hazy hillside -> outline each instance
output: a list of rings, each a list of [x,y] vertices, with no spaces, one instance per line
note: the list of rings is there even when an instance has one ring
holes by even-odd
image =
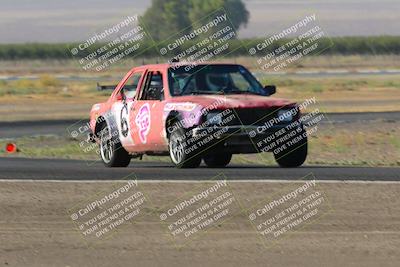
[[[85,0],[81,1],[75,0],[64,1],[46,0],[2,0],[0,12],[0,43],[21,42],[62,42],[75,41],[84,39],[96,31],[120,21],[124,16],[143,13],[150,4],[150,0]],[[242,37],[258,37],[279,31],[306,15],[316,13],[320,24],[326,32],[333,36],[344,35],[379,35],[383,34],[400,35],[400,0],[384,0],[380,1],[366,0],[244,0],[251,15],[248,27],[239,31]]]

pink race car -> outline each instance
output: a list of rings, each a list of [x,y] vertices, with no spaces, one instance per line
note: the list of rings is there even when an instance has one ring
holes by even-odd
[[[90,113],[91,132],[88,139],[99,144],[102,162],[109,167],[126,167],[132,158],[147,155],[169,155],[173,163],[179,168],[198,167],[203,159],[207,167],[224,167],[230,163],[233,154],[273,152],[276,160],[281,167],[296,167],[303,164],[307,155],[307,135],[300,120],[300,112],[297,104],[287,100],[270,97],[276,91],[275,86],[262,86],[254,76],[243,66],[234,64],[218,64],[196,65],[173,63],[140,66],[130,70],[116,87],[107,102],[94,104]]]

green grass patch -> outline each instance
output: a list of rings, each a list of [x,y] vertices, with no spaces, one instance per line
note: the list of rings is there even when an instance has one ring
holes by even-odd
[[[260,82],[263,84],[273,84],[281,88],[286,89],[292,92],[302,92],[317,93],[343,91],[375,90],[378,89],[400,89],[400,80],[398,76],[381,76],[376,78],[368,77],[349,77],[327,78],[310,78],[287,76],[280,76],[278,77],[263,77]]]
[[[108,96],[111,94],[111,90],[103,91],[96,91],[96,83],[92,81],[76,81],[68,82],[62,81],[58,79],[51,75],[47,75],[42,75],[37,79],[23,79],[8,81],[0,80],[0,96],[23,95],[43,95],[52,96],[56,95],[62,97],[75,97],[79,95]]]

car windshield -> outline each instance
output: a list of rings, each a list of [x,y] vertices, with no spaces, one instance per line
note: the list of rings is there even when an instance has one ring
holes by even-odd
[[[169,71],[170,94],[173,96],[177,96],[199,94],[247,94],[266,95],[261,85],[251,73],[245,68],[239,65],[199,65],[195,66],[185,65],[187,66],[171,67]]]

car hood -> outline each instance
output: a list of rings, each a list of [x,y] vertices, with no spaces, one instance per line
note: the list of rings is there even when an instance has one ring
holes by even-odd
[[[285,99],[263,96],[247,94],[236,94],[234,95],[200,95],[180,96],[171,98],[169,102],[173,103],[182,102],[188,102],[200,105],[206,108],[214,109],[247,108],[269,108],[273,107],[294,106],[295,103]]]

